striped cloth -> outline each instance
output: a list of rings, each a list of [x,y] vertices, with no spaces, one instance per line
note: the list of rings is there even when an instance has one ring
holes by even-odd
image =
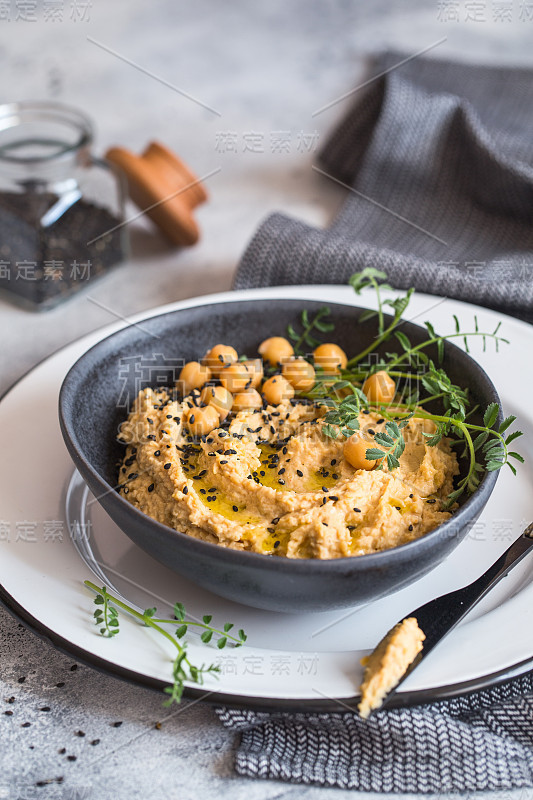
[[[234,288],[315,283],[345,283],[352,273],[369,265],[385,270],[392,285],[462,299],[495,308],[533,322],[533,73],[525,70],[465,66],[418,58],[393,69],[405,57],[387,53],[373,62],[375,79],[355,95],[356,101],[320,153],[320,171],[348,188],[342,211],[325,231],[278,213],[269,216],[256,233],[239,263]],[[379,712],[365,722],[353,713],[268,713],[222,708],[216,712],[225,726],[242,734],[236,757],[236,771],[242,775],[369,791],[437,793],[533,787],[533,677],[531,673],[494,688],[429,705]]]
[[[347,186],[347,196],[340,213],[329,228],[322,230],[275,212],[257,230],[241,261],[233,284],[238,289],[269,285],[345,283],[352,273],[369,265],[385,270],[392,285],[479,303],[533,321],[533,73],[526,70],[471,67],[418,58],[396,69],[391,68],[404,59],[400,54],[386,54],[375,61],[374,73],[381,76],[356,93],[354,104],[320,153],[320,181],[333,180]]]
[[[276,714],[221,708],[216,711],[225,727],[241,732],[241,741],[236,756],[236,771],[243,776],[277,779],[293,782],[378,792],[399,792],[441,793],[533,787],[533,674],[529,674],[497,687],[452,700],[410,708],[377,712],[366,721],[351,713],[311,714]]]

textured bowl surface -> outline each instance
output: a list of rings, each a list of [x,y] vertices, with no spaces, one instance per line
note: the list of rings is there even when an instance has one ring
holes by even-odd
[[[225,342],[251,357],[256,354],[259,342],[271,335],[284,335],[288,324],[297,321],[304,306],[313,312],[322,305],[313,301],[281,300],[253,300],[213,304],[162,314],[123,329],[98,343],[77,361],[66,376],[60,392],[59,413],[62,433],[73,461],[99,502],[111,517],[134,542],[159,561],[219,595],[258,608],[286,612],[327,610],[360,605],[398,590],[432,570],[455,548],[478,518],[496,482],[497,472],[485,474],[477,491],[470,498],[463,498],[452,518],[422,538],[399,547],[363,556],[326,560],[295,560],[232,550],[196,539],[156,522],[131,505],[115,489],[123,447],[117,441],[118,428],[140,388],[173,384],[184,361],[199,359],[214,343]],[[500,403],[495,388],[483,369],[465,352],[446,341],[443,366],[454,383],[468,387],[475,402],[483,409],[491,402]],[[329,303],[336,330],[328,337],[343,347],[349,355],[360,351],[374,340],[377,330],[375,319],[358,324],[358,317],[365,309]],[[426,329],[406,321],[401,328],[414,344],[427,339]],[[381,348],[381,353],[394,348],[391,341]],[[436,362],[437,351],[426,351]]]

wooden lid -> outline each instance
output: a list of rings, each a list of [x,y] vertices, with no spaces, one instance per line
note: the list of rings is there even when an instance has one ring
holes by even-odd
[[[177,156],[162,144],[152,141],[140,156],[120,147],[110,148],[106,154],[106,158],[121,169],[127,177],[130,196],[134,203],[152,219],[170,240],[179,245],[186,246],[195,244],[199,238],[199,230],[192,212],[196,206],[206,201],[208,196],[200,181]]]

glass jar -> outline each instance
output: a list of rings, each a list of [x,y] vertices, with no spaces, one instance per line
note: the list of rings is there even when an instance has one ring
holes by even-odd
[[[128,246],[124,217],[125,190],[123,179],[113,166],[92,156],[91,147],[93,137],[91,122],[83,113],[64,105],[50,102],[25,102],[0,105],[0,288],[5,296],[29,308],[42,310],[50,308],[80,290],[125,258]]]

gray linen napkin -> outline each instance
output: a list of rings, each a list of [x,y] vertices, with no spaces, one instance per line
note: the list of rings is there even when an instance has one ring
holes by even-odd
[[[224,726],[241,732],[241,742],[236,755],[236,770],[240,775],[366,791],[438,793],[530,787],[533,783],[533,674],[529,674],[498,687],[451,700],[410,708],[378,712],[366,721],[352,713],[278,714],[221,708],[216,711]]]
[[[235,288],[306,283],[344,283],[353,272],[370,265],[385,270],[392,285],[472,301],[533,321],[533,73],[525,70],[474,67],[417,59],[391,70],[403,57],[388,53],[374,62],[375,80],[366,87],[321,152],[321,170],[351,188],[339,216],[327,230],[320,230],[278,213],[271,216],[260,226],[241,260],[234,283]],[[380,712],[365,722],[352,713],[268,713],[221,708],[217,712],[223,725],[242,733],[236,757],[236,769],[241,775],[382,792],[446,792],[533,787],[533,672],[492,689],[433,704]]]
[[[372,69],[378,77],[354,95],[356,101],[321,151],[319,169],[349,189],[342,210],[329,228],[322,230],[275,212],[260,226],[241,260],[233,286],[238,289],[258,286],[318,283],[345,283],[351,273],[370,265],[386,270],[392,285],[467,300],[533,320],[533,73],[525,70],[468,66],[417,58],[396,69],[392,68],[405,57],[390,53],[377,58]]]

